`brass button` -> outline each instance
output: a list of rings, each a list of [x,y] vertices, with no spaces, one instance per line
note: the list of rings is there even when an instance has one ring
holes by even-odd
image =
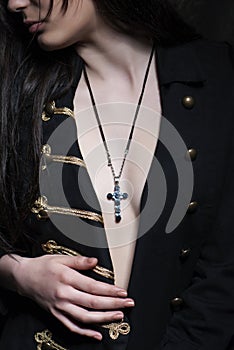
[[[37,219],[40,220],[45,220],[49,218],[48,212],[44,210],[40,210],[37,215]]]
[[[49,116],[52,116],[54,112],[55,108],[55,103],[56,102],[52,101],[50,102],[49,102],[46,104],[44,109],[46,114]]]
[[[173,298],[170,302],[170,304],[173,310],[176,311],[180,310],[183,305],[184,302],[182,298],[178,297]]]
[[[54,114],[55,106],[55,102],[53,101],[49,102],[44,106],[44,109],[42,115],[42,120],[45,121],[49,121],[53,115]]]
[[[192,201],[189,205],[187,212],[190,213],[192,213],[196,211],[198,207],[198,203],[196,201]]]
[[[31,212],[32,212],[37,215],[37,219],[40,220],[47,219],[49,217],[48,213],[46,209],[47,209],[47,203],[48,201],[46,197],[44,196],[39,196],[37,200],[34,203],[33,207],[31,208]]]
[[[191,249],[189,248],[185,249],[181,249],[180,254],[180,258],[183,260],[187,258],[190,254],[191,253]]]
[[[182,100],[182,103],[184,107],[188,109],[192,109],[193,108],[195,104],[195,100],[194,97],[190,96],[184,96]]]
[[[197,150],[193,148],[192,148],[187,151],[187,155],[191,161],[194,161],[197,157]]]

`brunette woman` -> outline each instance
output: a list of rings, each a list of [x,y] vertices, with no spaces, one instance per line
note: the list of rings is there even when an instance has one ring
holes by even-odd
[[[83,350],[95,349],[200,350],[227,350],[234,330],[234,294],[233,175],[234,166],[233,129],[234,77],[228,44],[205,42],[180,20],[166,0],[62,0],[3,0],[0,6],[1,127],[0,176],[1,255],[0,264],[2,330],[0,340],[0,350],[52,349]]]

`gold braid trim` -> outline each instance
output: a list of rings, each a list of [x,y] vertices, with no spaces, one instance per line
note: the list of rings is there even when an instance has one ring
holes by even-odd
[[[41,332],[37,332],[34,336],[34,340],[35,339],[38,345],[37,346],[37,350],[47,350],[51,349],[60,350],[69,350],[61,346],[52,339],[52,333],[47,329]],[[112,323],[105,325],[101,327],[109,329],[109,335],[112,340],[117,340],[120,334],[123,335],[128,335],[130,331],[130,326],[128,323],[124,322],[121,322],[117,323]]]
[[[74,112],[70,109],[66,107],[62,107],[64,108],[56,108],[54,109],[54,113],[55,115],[59,114],[66,115],[70,117],[74,118]]]
[[[57,254],[73,256],[82,256],[78,252],[71,249],[57,244],[57,242],[53,240],[50,240],[43,244],[42,243],[42,248],[46,253],[53,254]],[[114,280],[114,272],[103,267],[97,265],[93,270],[96,273],[106,278]]]
[[[70,156],[56,155],[51,154],[51,146],[47,144],[46,144],[42,146],[42,148],[41,152],[44,157],[43,159],[42,170],[44,170],[47,168],[47,164],[53,161],[55,162],[72,164],[74,165],[86,167],[84,160],[74,156]]]
[[[34,203],[33,207],[31,209],[32,212],[36,214],[38,219],[44,219],[48,218],[48,214],[51,213],[67,215],[76,216],[94,221],[104,224],[102,215],[93,212],[80,209],[71,208],[67,207],[51,206],[47,204],[48,202],[46,196],[40,196]]]
[[[74,117],[74,111],[66,107],[58,108],[56,107],[55,102],[56,101],[51,101],[44,106],[44,110],[43,110],[41,118],[45,122],[49,121],[53,115],[57,115],[59,114],[66,115],[69,117],[75,118]]]
[[[63,350],[68,350],[58,344],[54,341],[52,339],[52,333],[47,329],[41,332],[37,332],[34,336],[34,340],[35,339],[38,345],[37,346],[37,350],[45,350],[50,349]]]
[[[125,335],[129,334],[130,330],[130,325],[126,322],[121,322],[117,323],[112,323],[104,325],[101,326],[104,328],[110,329],[109,330],[109,334],[111,339],[115,340],[118,339],[118,338],[120,334]]]
[[[55,155],[51,155],[52,160],[55,162],[66,163],[81,166],[86,167],[86,166],[83,160],[74,156],[69,156]]]

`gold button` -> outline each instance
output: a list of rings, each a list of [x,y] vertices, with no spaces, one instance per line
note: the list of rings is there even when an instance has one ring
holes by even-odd
[[[40,210],[37,215],[37,219],[40,220],[45,220],[49,218],[48,212],[44,210]]]
[[[190,96],[184,96],[182,100],[182,103],[184,107],[188,109],[192,109],[193,108],[195,104],[195,100],[194,97]]]
[[[55,103],[56,102],[52,101],[50,102],[49,102],[46,104],[44,109],[46,114],[49,116],[52,116],[54,112],[55,108]]]
[[[31,212],[32,212],[37,215],[37,219],[41,220],[46,219],[49,217],[48,213],[46,209],[47,209],[47,201],[48,203],[47,197],[43,196],[39,196],[37,200],[34,203],[33,207],[31,208]]]
[[[184,302],[182,298],[178,297],[174,297],[176,298],[173,298],[170,302],[172,309],[175,311],[179,310],[182,306]]]
[[[185,259],[190,255],[191,251],[191,249],[189,248],[185,249],[181,249],[180,253],[180,257],[181,259]]]
[[[42,120],[45,121],[45,122],[50,120],[54,113],[55,107],[55,102],[53,101],[49,102],[44,106],[44,109],[42,115]]]
[[[187,155],[191,161],[194,161],[196,159],[197,155],[197,150],[193,148],[192,148],[187,151]]]
[[[196,201],[192,201],[189,205],[187,212],[190,213],[192,213],[196,211],[198,206],[198,203]]]

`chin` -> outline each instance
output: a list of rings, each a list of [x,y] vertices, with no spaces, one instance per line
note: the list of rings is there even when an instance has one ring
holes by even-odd
[[[42,50],[47,51],[53,51],[63,49],[67,47],[71,46],[71,43],[67,41],[66,43],[66,41],[50,40],[43,35],[43,33],[39,35],[38,34],[37,42],[38,40],[38,44]]]

